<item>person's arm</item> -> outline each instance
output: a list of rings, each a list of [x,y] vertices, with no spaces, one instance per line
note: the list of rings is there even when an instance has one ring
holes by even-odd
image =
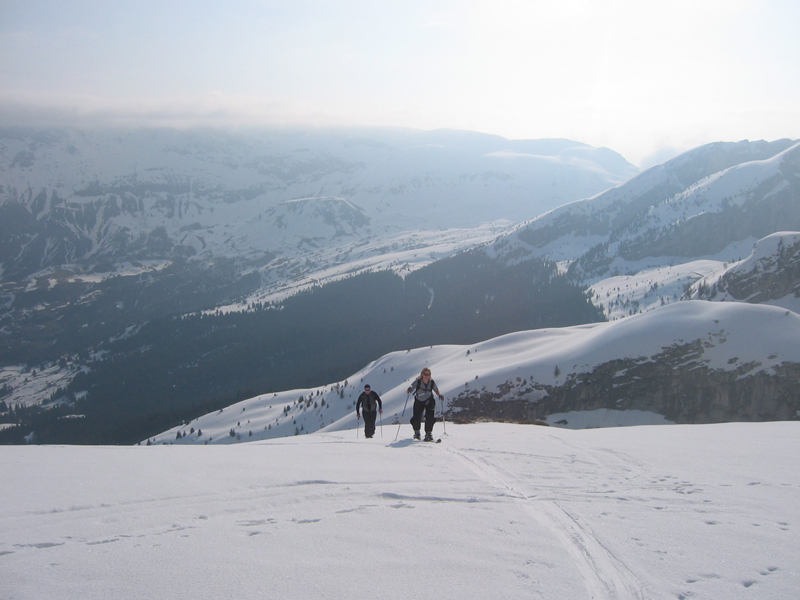
[[[379,409],[379,410],[382,414],[382,401],[380,397],[377,393],[375,393],[375,397],[377,401]]]
[[[356,406],[356,410],[357,418],[360,418],[360,410],[359,410],[362,403],[363,394],[360,394],[357,400]]]

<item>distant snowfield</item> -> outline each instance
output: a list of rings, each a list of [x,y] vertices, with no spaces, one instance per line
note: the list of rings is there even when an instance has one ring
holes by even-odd
[[[442,444],[410,443],[410,426],[402,425],[399,442],[393,442],[397,428],[385,426],[373,440],[363,440],[354,429],[229,446],[73,447],[0,447],[0,595],[4,598],[114,599],[169,598],[433,598],[466,600],[491,598],[594,599],[784,599],[800,597],[800,469],[800,422],[623,428],[578,431],[512,424],[448,425]]]
[[[403,276],[456,253],[494,240],[499,235],[515,226],[511,221],[498,220],[467,229],[450,229],[438,231],[421,230],[388,235],[356,239],[300,253],[293,257],[280,256],[258,270],[262,279],[262,285],[242,302],[218,307],[206,311],[227,313],[246,310],[251,304],[260,303],[279,302],[302,291],[366,272],[391,271]],[[286,273],[299,273],[295,276],[285,276]],[[315,268],[309,268],[309,264],[320,265]]]
[[[593,304],[603,309],[605,315],[608,320],[615,320],[679,301],[688,287],[697,280],[722,268],[724,263],[720,261],[710,260],[698,260],[675,265],[669,265],[641,270],[632,275],[624,275],[611,277],[601,280],[588,288]]]

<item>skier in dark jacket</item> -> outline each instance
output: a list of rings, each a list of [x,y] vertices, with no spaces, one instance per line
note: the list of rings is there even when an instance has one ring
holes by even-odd
[[[435,407],[436,399],[434,394],[438,395],[441,400],[443,396],[439,391],[438,387],[432,378],[430,369],[426,367],[422,370],[420,375],[407,390],[407,394],[414,393],[413,415],[410,421],[414,430],[414,439],[420,439],[420,430],[423,411],[425,415],[425,436],[424,441],[433,441],[432,433],[435,420]]]
[[[375,432],[375,424],[378,412],[382,413],[382,402],[379,396],[376,392],[372,391],[370,385],[365,385],[364,392],[357,398],[356,408],[357,418],[360,418],[359,410],[363,407],[363,414],[365,423],[364,430],[366,438],[372,438]]]

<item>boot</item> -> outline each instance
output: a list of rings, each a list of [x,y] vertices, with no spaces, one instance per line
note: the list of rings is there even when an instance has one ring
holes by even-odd
[[[415,436],[413,436],[415,440],[419,440],[421,439],[420,435],[420,431],[419,430],[415,430],[414,435]]]
[[[426,432],[425,436],[424,441],[428,442],[432,442],[433,441],[433,437],[431,432]]]

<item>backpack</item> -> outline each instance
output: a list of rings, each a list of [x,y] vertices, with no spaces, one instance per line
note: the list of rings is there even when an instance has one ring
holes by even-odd
[[[364,411],[375,412],[377,405],[377,403],[372,395],[372,391],[368,394],[366,396],[362,403],[363,409]]]
[[[429,382],[428,387],[423,387],[422,380],[418,378],[415,383],[414,395],[415,399],[417,397],[417,393],[422,386],[423,391],[430,391],[433,399],[435,397],[434,391],[435,381],[431,378]]]

